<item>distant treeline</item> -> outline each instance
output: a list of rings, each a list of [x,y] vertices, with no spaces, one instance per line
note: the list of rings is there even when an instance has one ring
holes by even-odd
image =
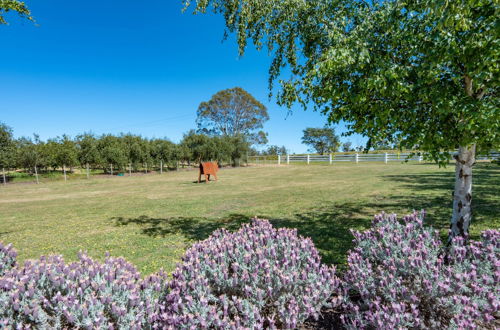
[[[109,170],[110,166],[116,170],[126,170],[130,165],[133,171],[146,167],[157,167],[161,164],[167,167],[175,168],[181,163],[189,165],[208,160],[236,166],[246,160],[247,153],[252,153],[251,144],[244,135],[228,136],[214,136],[199,134],[192,130],[185,134],[181,142],[177,144],[165,138],[148,139],[138,135],[130,134],[113,135],[109,134],[97,135],[90,133],[80,134],[73,138],[65,135],[42,142],[36,134],[33,138],[23,137],[14,140],[11,129],[7,126],[0,123],[0,167],[24,169],[31,173],[36,166],[39,170],[55,170],[64,167],[68,169],[79,167],[101,168],[105,171]]]

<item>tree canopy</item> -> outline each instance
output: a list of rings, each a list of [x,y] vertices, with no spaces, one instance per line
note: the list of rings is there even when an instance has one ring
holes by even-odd
[[[342,151],[346,152],[353,151],[355,150],[352,147],[352,142],[348,141],[347,141],[342,144]]]
[[[11,128],[5,124],[0,122],[0,167],[11,167],[14,162],[14,157],[15,147],[13,137],[13,133]]]
[[[499,95],[500,41],[498,30],[500,3],[496,0],[465,0],[459,1],[437,0],[381,0],[371,1],[349,0],[233,0],[195,0],[194,13],[204,13],[209,10],[222,15],[226,23],[226,33],[235,33],[241,55],[250,39],[258,49],[267,47],[273,59],[270,69],[270,91],[278,78],[281,86],[277,98],[279,104],[291,107],[295,102],[327,114],[330,123],[346,122],[350,133],[358,133],[368,136],[371,141],[384,141],[397,144],[399,148],[418,149],[426,152],[426,156],[444,165],[450,158],[450,151],[458,150],[456,156],[456,175],[450,238],[455,235],[466,236],[471,219],[472,173],[476,150],[487,150],[500,148],[500,108]],[[285,66],[291,74],[288,78],[281,76]],[[184,0],[186,7],[191,5],[191,0]]]
[[[197,124],[200,131],[204,133],[228,136],[247,135],[250,141],[257,143],[266,143],[265,135],[262,131],[258,131],[269,118],[266,107],[245,90],[239,87],[218,91],[209,101],[200,103],[197,113]]]
[[[325,153],[329,153],[338,151],[340,144],[340,139],[335,133],[334,128],[325,127],[323,128],[306,128],[303,132],[302,143],[310,146],[313,150],[322,155]]]
[[[279,155],[283,156],[288,154],[288,152],[285,146],[281,146],[281,147],[277,145],[271,145],[261,152],[262,155],[271,155],[275,156]]]
[[[8,24],[6,20],[5,19],[5,14],[11,11],[16,12],[22,17],[23,17],[29,20],[33,20],[30,10],[27,7],[24,2],[16,0],[0,0],[0,25],[4,24]]]
[[[500,119],[498,95],[499,59],[500,48],[498,34],[499,2],[491,0],[446,1],[442,0],[385,1],[332,0],[298,1],[253,0],[249,1],[200,0],[195,2],[195,12],[202,13],[210,9],[223,15],[226,21],[227,32],[236,34],[241,55],[250,38],[258,48],[267,47],[274,57],[270,71],[270,84],[279,78],[284,67],[288,65],[291,72],[290,78],[280,80],[281,87],[278,97],[279,103],[290,106],[295,102],[312,107],[326,114],[331,122],[346,121],[351,132],[364,134],[376,140],[397,141],[401,148],[419,148],[428,152],[433,159],[444,162],[447,156],[441,157],[439,152],[453,150],[460,145],[475,144],[484,149],[498,147],[500,143]]]

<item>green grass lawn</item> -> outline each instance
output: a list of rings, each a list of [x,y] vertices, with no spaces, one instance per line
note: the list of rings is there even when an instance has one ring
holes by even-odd
[[[428,222],[446,234],[450,217],[453,182],[453,167],[439,168],[434,165],[414,164],[377,164],[361,163],[317,166],[286,166],[221,169],[219,181],[208,184],[196,184],[197,172],[183,171],[143,176],[83,179],[36,184],[13,184],[0,188],[0,241],[14,244],[19,253],[19,259],[37,258],[45,254],[63,254],[67,260],[74,260],[79,250],[86,250],[93,257],[102,258],[107,250],[114,256],[123,256],[133,263],[144,273],[150,273],[162,268],[171,272],[186,248],[194,241],[206,238],[214,230],[221,227],[234,229],[254,216],[270,219],[276,226],[296,227],[301,235],[311,236],[326,263],[343,264],[352,239],[349,229],[366,229],[373,215],[382,210],[404,214],[416,209],[426,209]],[[482,229],[500,227],[500,166],[482,162],[476,166],[474,176],[474,221],[471,232],[475,238]]]

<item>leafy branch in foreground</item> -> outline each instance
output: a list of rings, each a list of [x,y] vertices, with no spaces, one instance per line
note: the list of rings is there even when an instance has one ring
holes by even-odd
[[[289,78],[280,80],[281,89],[278,94],[278,103],[290,107],[295,103],[321,111],[334,123],[345,122],[351,133],[358,133],[368,136],[371,141],[385,141],[398,144],[400,148],[424,150],[429,157],[442,165],[446,164],[450,156],[449,151],[458,149],[456,156],[456,179],[451,228],[451,237],[459,235],[466,237],[471,220],[472,184],[472,171],[476,150],[487,150],[500,147],[499,57],[498,18],[500,14],[500,4],[495,0],[475,1],[417,0],[395,1],[319,0],[308,1],[296,0],[276,1],[272,0],[198,0],[193,3],[195,13],[203,13],[210,10],[223,16],[226,22],[226,32],[236,34],[240,54],[244,53],[248,40],[252,40],[257,48],[267,48],[273,57],[269,75],[270,87],[282,76],[283,69],[287,67],[291,73]],[[186,7],[191,6],[191,1],[185,0]]]
[[[33,21],[33,18],[30,11],[27,7],[25,3],[17,0],[0,0],[0,25],[3,24],[8,24],[4,17],[7,12],[12,11],[17,12],[20,16],[29,20]]]

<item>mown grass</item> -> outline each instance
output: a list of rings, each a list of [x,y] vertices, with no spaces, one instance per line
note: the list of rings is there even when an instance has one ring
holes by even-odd
[[[102,258],[107,250],[114,256],[123,256],[133,263],[144,273],[150,273],[162,268],[171,272],[187,247],[194,241],[206,238],[213,230],[223,227],[235,229],[255,215],[270,219],[275,225],[297,228],[300,234],[312,237],[325,262],[343,265],[352,239],[349,229],[367,229],[374,213],[382,211],[406,214],[415,209],[425,209],[429,223],[446,235],[451,209],[451,198],[453,186],[453,167],[441,168],[428,164],[379,164],[362,163],[318,166],[283,166],[222,169],[218,181],[205,184],[194,183],[198,173],[191,170],[143,176],[81,179],[34,184],[13,184],[0,188],[0,241],[15,244],[21,260],[54,253],[63,254],[67,260],[74,260],[79,250],[86,250],[93,257]],[[482,162],[476,166],[474,176],[474,222],[472,226],[472,236],[476,238],[482,229],[500,227],[500,166]]]

